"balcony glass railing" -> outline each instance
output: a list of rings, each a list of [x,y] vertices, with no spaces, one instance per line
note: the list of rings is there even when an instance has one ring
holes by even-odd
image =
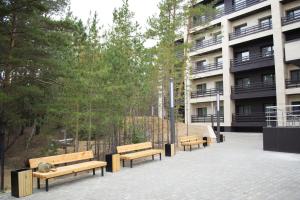
[[[246,28],[229,34],[229,39],[232,40],[239,38],[244,37],[248,35],[254,34],[260,32],[272,29],[272,24],[271,22],[269,23],[264,23],[249,27]]]
[[[223,10],[218,10],[214,13],[210,15],[202,16],[197,17],[196,20],[193,20],[192,25],[193,28],[199,26],[203,26],[212,21],[216,19],[220,18],[225,15],[225,11],[222,9]]]
[[[300,20],[300,13],[295,13],[295,14],[284,16],[286,17],[282,17],[282,25],[287,25],[292,23],[299,22]]]
[[[221,62],[217,63],[216,63],[200,66],[196,66],[192,69],[192,73],[193,75],[201,73],[205,73],[206,72],[218,70],[223,68],[223,63]]]
[[[221,95],[223,95],[223,89],[213,88],[214,89],[201,90],[193,92],[191,92],[191,98],[197,98],[202,97],[213,96],[217,95],[218,92]]]
[[[196,51],[196,50],[204,48],[215,45],[223,43],[222,42],[222,38],[211,38],[213,39],[205,40],[201,42],[196,43],[191,49],[191,52]]]
[[[196,115],[192,115],[191,117],[192,123],[208,123],[212,122],[212,119],[215,123],[217,120],[217,115],[215,114],[211,114],[213,115],[200,116]],[[224,115],[222,114],[220,114],[220,122],[224,122]]]

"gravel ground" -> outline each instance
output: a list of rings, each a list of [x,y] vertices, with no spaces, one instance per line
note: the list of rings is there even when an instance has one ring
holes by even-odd
[[[157,158],[153,162],[150,157],[147,161],[139,162],[137,161],[132,169],[123,167],[119,173],[106,173],[102,178],[98,170],[96,177],[86,173],[73,177],[69,177],[50,181],[50,187],[49,192],[45,192],[44,189],[38,190],[34,189],[34,194],[23,199],[32,200],[128,200],[148,200],[152,199],[167,200],[186,200],[236,200],[275,200],[279,199],[296,200],[300,200],[300,154],[294,154],[262,151],[262,134],[232,133],[225,133],[226,137],[226,142],[219,144],[214,144],[207,148],[198,149],[191,152],[178,151],[175,157],[169,158],[165,158],[161,161]],[[15,199],[10,194],[1,194],[0,199],[6,200]]]

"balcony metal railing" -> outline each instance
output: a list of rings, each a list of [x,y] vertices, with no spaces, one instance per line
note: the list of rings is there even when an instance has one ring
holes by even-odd
[[[192,73],[193,75],[196,74],[203,73],[216,70],[224,68],[223,67],[223,63],[221,62],[217,63],[216,63],[200,66],[196,66],[192,69]]]
[[[212,89],[208,89],[203,91],[199,90],[200,91],[191,92],[191,98],[207,97],[208,96],[216,96],[218,92],[221,95],[223,95],[223,89],[220,89],[214,88]]]
[[[232,115],[232,118],[233,122],[266,122],[266,114],[263,112],[259,112],[255,113],[236,113]]]
[[[266,118],[268,128],[269,127],[300,127],[300,105],[287,105],[283,106],[271,106],[267,107]]]
[[[282,25],[287,25],[292,23],[299,22],[300,20],[300,13],[296,13],[296,14],[288,16],[282,17]]]
[[[192,22],[192,28],[199,26],[202,26],[216,19],[220,18],[225,15],[225,10],[219,10],[217,11],[213,14],[212,15],[208,15],[200,17],[199,18],[198,20]]]
[[[272,52],[266,52],[268,53],[252,55],[246,57],[231,59],[231,67],[242,67],[240,66],[245,65],[258,62],[270,60],[274,60],[274,53]]]
[[[223,43],[222,42],[222,38],[213,38],[211,39],[202,41],[202,42],[197,43],[191,48],[191,52],[196,51],[196,50],[204,48],[215,45]]]
[[[254,5],[265,1],[267,0],[244,0],[246,1],[242,1],[231,6],[230,8],[226,9],[226,14],[228,14],[241,10]]]
[[[276,88],[275,82],[273,81],[268,81],[264,82],[259,82],[253,83],[242,85],[232,86],[232,93],[237,94],[253,92],[259,92],[264,91],[275,90]]]
[[[213,117],[213,121],[216,122],[217,120],[217,116],[216,114],[213,114],[204,116],[192,115],[191,117],[192,123],[210,123],[212,119],[212,115]],[[220,115],[220,122],[224,122],[224,115]]]
[[[285,81],[286,85],[286,88],[299,88],[300,86],[300,80],[287,80]]]
[[[271,23],[267,23],[259,24],[254,26],[248,27],[244,29],[237,31],[234,32],[229,34],[229,39],[232,40],[243,37],[260,32],[272,29],[272,23],[270,22]]]

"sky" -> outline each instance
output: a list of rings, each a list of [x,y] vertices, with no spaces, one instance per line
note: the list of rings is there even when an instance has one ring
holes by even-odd
[[[112,15],[114,8],[121,6],[123,0],[71,0],[71,9],[74,15],[86,22],[89,17],[91,12],[93,13],[96,11],[99,17],[99,25],[103,25],[107,29],[111,23],[112,25]],[[153,15],[158,13],[158,7],[157,7],[159,0],[129,0],[130,10],[135,13],[135,19],[141,26],[145,31],[147,19]]]

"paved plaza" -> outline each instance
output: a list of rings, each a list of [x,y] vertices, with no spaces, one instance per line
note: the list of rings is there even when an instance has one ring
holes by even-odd
[[[43,190],[34,190],[33,195],[23,199],[38,200],[143,200],[168,200],[250,200],[278,200],[276,199],[296,200],[300,200],[300,154],[295,154],[271,152],[262,151],[262,134],[230,133],[225,133],[226,137],[225,143],[218,144],[214,144],[207,148],[188,152],[179,151],[175,157],[171,158],[167,158],[163,157],[163,160],[148,161],[135,164],[133,169],[127,168],[122,168],[120,172],[114,174],[110,173],[105,173],[105,177],[101,177],[100,172],[95,176],[86,173],[75,178],[71,177],[57,180],[50,182],[50,188],[48,193]],[[1,200],[15,199],[8,194],[0,196]]]

